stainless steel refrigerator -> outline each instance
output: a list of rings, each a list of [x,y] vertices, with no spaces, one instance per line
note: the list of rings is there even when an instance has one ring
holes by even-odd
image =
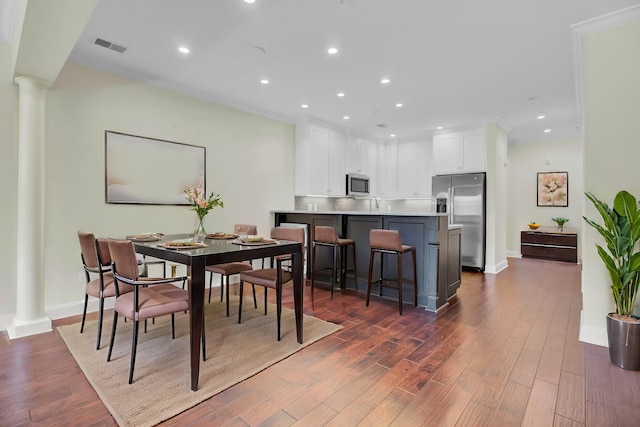
[[[449,224],[462,224],[461,255],[461,262],[463,267],[484,271],[485,265],[486,217],[486,178],[485,173],[439,175],[432,178],[432,196],[434,200],[440,199],[438,205],[440,210],[445,209],[449,216]]]

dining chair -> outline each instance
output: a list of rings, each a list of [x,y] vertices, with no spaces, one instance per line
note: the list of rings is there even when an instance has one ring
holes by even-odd
[[[382,272],[379,279],[372,281],[373,267],[376,253],[380,253],[382,258],[384,254],[391,255],[395,255],[397,259],[397,276],[395,280],[397,284],[399,309],[399,314],[402,315],[403,307],[402,286],[405,281],[409,282],[413,285],[414,297],[414,305],[417,306],[417,282],[416,259],[416,247],[402,244],[400,233],[396,230],[371,229],[370,232],[370,256],[366,300],[366,306],[369,306],[371,286],[373,284],[379,284],[380,295],[382,295],[383,281],[391,281],[392,279],[388,278],[384,278]],[[402,265],[403,257],[406,253],[410,253],[413,267],[413,280],[409,281],[403,275]]]
[[[119,314],[128,319],[133,321],[133,334],[129,377],[128,384],[132,383],[134,371],[138,338],[139,321],[170,314],[171,314],[172,339],[175,339],[175,313],[189,310],[189,292],[183,288],[188,277],[155,278],[140,277],[134,245],[131,241],[109,239],[108,244],[112,260],[111,266],[113,275],[116,298],[114,306],[114,315],[107,361],[110,362],[111,358]],[[203,316],[202,333],[202,340],[203,360],[206,360],[206,346]],[[124,285],[133,287],[133,291],[128,293],[120,293],[120,287]],[[182,281],[182,289],[171,283]]]
[[[91,296],[98,299],[99,308],[98,311],[98,327],[96,349],[100,349],[103,322],[104,302],[105,298],[110,298],[116,296],[113,276],[111,270],[111,257],[106,239],[96,239],[94,234],[80,231],[78,231],[78,235],[81,251],[81,257],[86,280],[84,306],[80,333],[84,333],[84,328],[88,304],[88,298]],[[119,291],[123,294],[130,292],[134,289],[127,285],[123,285]]]
[[[293,279],[292,272],[282,267],[284,263],[291,260],[291,255],[275,256],[276,267],[272,268],[266,268],[248,271],[240,273],[239,300],[239,308],[238,323],[241,323],[244,282],[264,287],[264,298],[265,316],[267,313],[267,288],[276,289],[277,325],[278,342],[281,338],[282,286]],[[297,241],[304,245],[304,229],[299,227],[274,227],[271,232],[271,238],[275,240],[282,240]]]
[[[229,286],[230,276],[246,271],[252,270],[253,268],[251,262],[233,262],[221,264],[211,265],[206,267],[206,271],[210,272],[209,294],[208,298],[209,304],[211,301],[212,285],[213,277],[213,273],[220,274],[220,301],[222,302],[225,292],[224,287],[225,277],[226,279],[226,315],[229,316]],[[257,226],[245,224],[236,224],[234,227],[234,233],[238,234],[253,235],[257,235]],[[257,303],[255,291],[255,285],[253,288],[254,305],[257,309]]]

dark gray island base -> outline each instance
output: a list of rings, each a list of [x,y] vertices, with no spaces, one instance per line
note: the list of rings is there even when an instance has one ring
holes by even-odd
[[[430,311],[436,312],[445,306],[450,298],[454,296],[461,282],[460,243],[461,227],[448,226],[448,218],[446,214],[430,213],[356,212],[273,211],[275,226],[285,223],[307,224],[307,260],[310,260],[311,243],[315,226],[322,225],[335,227],[341,237],[353,239],[356,245],[357,290],[361,293],[366,293],[369,264],[369,233],[371,229],[389,229],[399,231],[403,244],[415,246],[417,261],[418,304]],[[373,275],[375,279],[381,271],[384,277],[396,278],[396,259],[392,258],[382,260],[377,256]],[[331,256],[329,251],[323,251],[319,247],[315,270],[331,265]],[[403,286],[403,298],[405,303],[413,305],[413,289],[408,283]],[[403,261],[403,275],[411,280],[411,259],[407,256]],[[356,285],[351,270],[341,287],[356,290]],[[384,287],[381,295],[397,300],[397,289]],[[353,270],[353,260],[349,251],[347,258],[348,269]],[[330,282],[329,270],[323,278],[317,275],[317,279],[326,283]],[[378,286],[372,286],[372,296],[380,294]],[[311,277],[308,270],[307,277]]]

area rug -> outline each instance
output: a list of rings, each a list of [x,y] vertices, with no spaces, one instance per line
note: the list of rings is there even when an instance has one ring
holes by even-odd
[[[237,323],[238,297],[231,297],[230,317],[226,317],[226,305],[217,301],[205,305],[207,348],[207,360],[201,363],[198,391],[190,391],[190,378],[188,314],[176,314],[176,339],[171,339],[170,315],[148,323],[148,332],[144,333],[141,323],[133,384],[127,384],[131,348],[132,322],[123,322],[120,316],[111,362],[106,361],[112,321],[111,311],[105,317],[101,350],[95,351],[97,321],[87,322],[82,335],[78,324],[57,327],[60,333],[84,374],[116,421],[121,426],[153,426],[190,408],[218,393],[252,376],[343,327],[304,315],[304,344],[297,344],[294,310],[282,308],[282,340],[277,342],[276,306],[269,304],[267,317],[261,303],[256,310],[249,298],[243,305],[242,324]]]

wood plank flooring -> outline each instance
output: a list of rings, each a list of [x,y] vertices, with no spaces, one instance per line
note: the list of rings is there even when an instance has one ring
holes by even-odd
[[[607,349],[578,342],[581,305],[580,265],[531,259],[509,259],[509,268],[496,276],[465,272],[459,294],[451,302],[450,308],[439,316],[405,304],[404,316],[399,316],[396,303],[372,297],[370,307],[365,307],[363,294],[337,292],[331,300],[327,290],[316,289],[316,311],[311,310],[309,287],[306,293],[305,312],[345,326],[343,330],[308,347],[255,376],[164,422],[163,426],[518,426],[640,426],[640,372],[620,370],[609,363]],[[0,426],[112,426],[116,424],[79,369],[57,331],[10,341],[4,332],[0,334]],[[54,321],[55,326],[80,321],[76,317]],[[285,289],[285,305],[292,306],[292,293]]]

